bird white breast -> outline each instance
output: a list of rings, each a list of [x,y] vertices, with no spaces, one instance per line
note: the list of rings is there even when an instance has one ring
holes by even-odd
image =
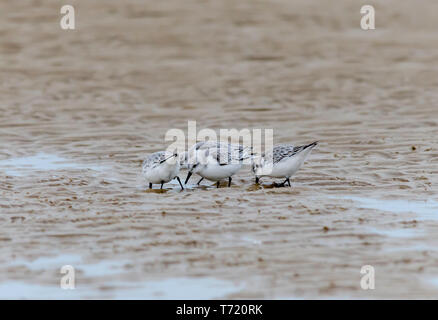
[[[292,157],[288,159],[285,159],[277,163],[273,166],[271,175],[269,176],[276,177],[289,177],[296,173],[302,165],[303,161],[300,160],[298,155],[298,157]]]
[[[178,174],[180,169],[180,166],[178,162],[176,162],[172,164],[166,162],[164,163],[159,165],[154,168],[148,168],[144,173],[145,179],[149,182],[154,184],[163,182],[165,183],[170,181],[175,178]]]
[[[305,150],[297,155],[282,160],[274,164],[270,173],[265,172],[259,176],[264,175],[279,178],[290,177],[296,173],[300,169],[311,150],[309,147],[309,150]]]
[[[241,164],[237,164],[223,165],[224,166],[209,164],[207,166],[201,169],[198,173],[201,177],[208,179],[208,180],[217,181],[227,178],[233,175],[240,170],[241,166]]]

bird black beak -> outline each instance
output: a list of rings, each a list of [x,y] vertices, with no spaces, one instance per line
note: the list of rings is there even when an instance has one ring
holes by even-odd
[[[173,155],[171,156],[170,156],[167,158],[161,161],[160,160],[160,164],[164,163],[166,161],[171,158],[175,157],[177,155]]]
[[[190,178],[192,174],[192,172],[188,172],[186,179],[184,184],[188,184],[187,183]]]

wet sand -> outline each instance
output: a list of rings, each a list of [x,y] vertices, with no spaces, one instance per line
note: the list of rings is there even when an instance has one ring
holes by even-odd
[[[76,31],[62,31],[59,26],[59,1],[4,1],[0,5],[0,298],[182,298],[287,298],[419,298],[434,299],[438,297],[438,80],[437,3],[423,0],[403,3],[391,0],[376,6],[376,31],[360,30],[360,5],[349,1],[330,2],[277,0],[273,1],[124,1],[69,1],[76,9]],[[264,178],[262,187],[255,186],[248,167],[235,176],[232,188],[193,187],[181,192],[176,181],[161,192],[147,189],[141,178],[141,162],[146,154],[163,149],[165,132],[171,128],[187,129],[187,120],[197,120],[197,128],[273,128],[275,143],[320,143],[293,181],[294,188],[271,188],[273,180]],[[70,264],[76,268],[76,290],[65,291],[59,288],[61,265]],[[361,290],[361,266],[373,265],[376,273],[375,290]]]

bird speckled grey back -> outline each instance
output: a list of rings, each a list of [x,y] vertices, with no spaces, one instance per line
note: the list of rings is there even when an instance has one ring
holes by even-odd
[[[317,142],[315,142],[310,144],[295,147],[292,145],[283,144],[281,145],[277,145],[273,148],[272,159],[273,157],[273,162],[274,164],[279,162],[283,160],[284,159],[289,158],[297,154],[310,147],[316,146]],[[261,156],[265,157],[265,153]]]
[[[235,144],[231,144],[223,142],[217,141],[209,141],[205,142],[199,142],[193,147],[197,150],[205,150],[205,157],[210,155],[217,160],[220,165],[225,165],[242,161],[248,158],[249,156],[245,147],[241,145]]]
[[[142,166],[143,170],[145,170],[149,168],[153,168],[160,164],[162,161],[166,159],[166,152],[164,151],[158,151],[147,156],[143,162]]]

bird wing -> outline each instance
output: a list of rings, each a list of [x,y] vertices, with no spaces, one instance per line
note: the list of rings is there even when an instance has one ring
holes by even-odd
[[[283,160],[284,159],[292,157],[300,153],[304,150],[310,147],[313,147],[317,145],[317,142],[316,142],[306,145],[298,146],[294,147],[293,145],[279,145],[274,147],[273,152],[273,163],[277,163]]]
[[[143,162],[143,166],[142,164],[143,169],[151,168],[155,167],[160,164],[160,162],[164,160],[166,158],[166,154],[164,151],[161,151],[148,155],[146,158]]]
[[[244,146],[236,144],[231,144],[219,142],[215,146],[208,149],[208,154],[214,158],[221,165],[225,165],[238,163],[249,157],[247,150]]]

